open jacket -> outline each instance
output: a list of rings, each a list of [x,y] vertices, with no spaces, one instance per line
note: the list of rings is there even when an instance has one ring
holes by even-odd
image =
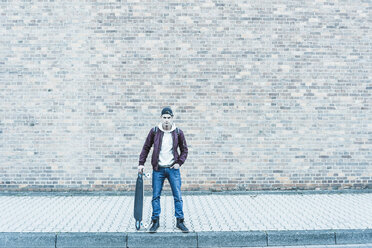
[[[141,152],[139,160],[139,165],[144,165],[146,161],[147,157],[152,145],[155,145],[153,150],[151,163],[153,167],[153,170],[158,171],[158,166],[159,156],[161,148],[163,136],[164,136],[164,133],[159,127],[156,132],[153,127],[148,134],[144,145]],[[174,163],[178,163],[181,167],[187,158],[188,150],[185,138],[182,130],[178,128],[178,136],[176,130],[171,131],[173,143],[173,149]],[[177,148],[180,148],[180,153],[179,155]]]

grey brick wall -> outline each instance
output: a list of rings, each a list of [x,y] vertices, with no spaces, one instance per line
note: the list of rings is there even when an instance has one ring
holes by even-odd
[[[304,1],[142,1],[138,0],[118,1],[5,1],[0,3],[0,190],[133,190],[140,151],[149,129],[158,123],[161,108],[168,105],[174,108],[176,124],[184,131],[189,147],[188,159],[181,169],[184,190],[231,190],[372,188],[371,40],[371,1],[336,1],[326,0]],[[150,153],[146,165],[147,171],[151,172]],[[146,188],[151,189],[150,181],[146,180]]]

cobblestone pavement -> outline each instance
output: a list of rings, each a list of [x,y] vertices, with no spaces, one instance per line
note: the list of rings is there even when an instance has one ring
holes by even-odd
[[[191,232],[212,231],[241,231],[264,230],[312,230],[335,229],[372,229],[372,194],[366,193],[356,194],[289,194],[225,195],[183,195],[185,222]],[[134,196],[51,196],[0,196],[0,232],[136,232],[133,215]],[[173,196],[161,196],[161,204],[160,227],[157,232],[170,232],[179,231],[175,227]],[[144,228],[140,230],[144,232],[150,223],[152,209],[150,196],[145,196],[144,205]]]

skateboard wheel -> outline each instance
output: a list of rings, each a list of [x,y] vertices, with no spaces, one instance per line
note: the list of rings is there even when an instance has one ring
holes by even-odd
[[[143,224],[139,221],[136,221],[136,225],[135,223],[136,227],[137,228],[135,229],[140,230],[141,224]]]

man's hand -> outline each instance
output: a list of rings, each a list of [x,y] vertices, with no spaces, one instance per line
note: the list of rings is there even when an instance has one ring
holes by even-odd
[[[143,174],[144,172],[144,166],[140,165],[138,167],[138,172]]]
[[[174,164],[174,165],[169,168],[173,169],[177,169],[176,170],[180,168],[180,165],[177,163]]]

